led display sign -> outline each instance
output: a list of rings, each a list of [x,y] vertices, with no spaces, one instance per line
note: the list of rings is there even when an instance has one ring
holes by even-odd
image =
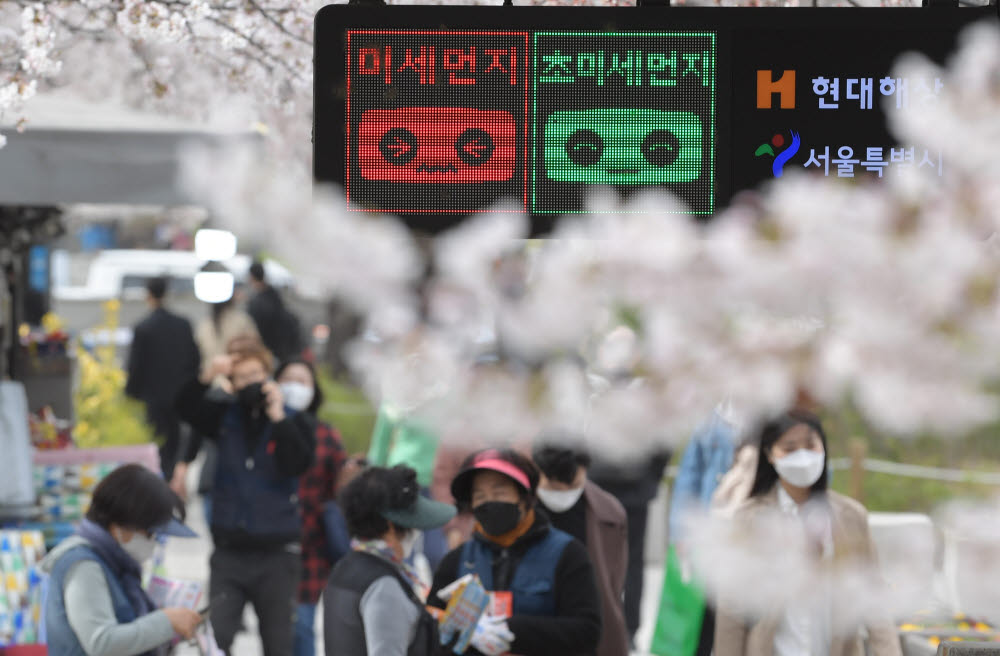
[[[525,32],[387,30],[347,30],[346,39],[347,131],[345,185],[349,210],[379,210],[406,213],[430,212],[468,214],[501,198],[518,198],[523,208],[527,198],[527,162],[529,86],[529,35]]]
[[[534,156],[531,174],[530,212],[540,214],[561,214],[581,211],[578,198],[581,185],[664,187],[681,197],[695,213],[710,214],[714,208],[714,148],[716,72],[716,36],[710,32],[617,32],[613,33],[537,32],[533,35],[534,65],[532,115]]]
[[[504,200],[507,210],[530,213],[535,232],[543,232],[559,214],[588,212],[587,193],[600,186],[625,197],[649,187],[671,191],[693,214],[709,217],[738,192],[795,169],[830,177],[886,177],[909,167],[929,167],[942,176],[948,162],[914,144],[898,144],[889,134],[884,113],[933,104],[943,82],[892,77],[893,64],[901,54],[914,49],[940,62],[953,50],[962,27],[979,20],[997,21],[995,8],[853,9],[486,7],[327,5],[316,18],[314,161],[316,180],[342,184],[350,211],[400,213],[413,228],[433,232]]]

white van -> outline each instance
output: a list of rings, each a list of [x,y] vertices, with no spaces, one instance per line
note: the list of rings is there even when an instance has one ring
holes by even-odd
[[[53,297],[58,300],[74,301],[119,299],[124,300],[139,300],[145,297],[145,287],[147,279],[157,276],[167,276],[171,295],[193,295],[193,279],[205,262],[190,251],[150,250],[106,250],[99,252],[90,263],[85,284],[81,286],[61,284],[56,280],[52,290]],[[266,280],[276,287],[290,289],[294,288],[295,278],[285,267],[268,259],[264,263]],[[237,283],[246,283],[252,257],[239,254],[222,262],[234,276]],[[53,258],[62,257],[54,252]]]

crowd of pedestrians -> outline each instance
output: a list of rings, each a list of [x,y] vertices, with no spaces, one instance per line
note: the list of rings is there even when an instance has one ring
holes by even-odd
[[[129,367],[129,393],[146,402],[151,424],[162,438],[163,479],[132,466],[119,469],[102,482],[79,534],[61,544],[45,562],[54,579],[47,609],[49,636],[68,654],[155,654],[175,636],[190,637],[202,616],[176,608],[156,610],[138,585],[138,571],[159,535],[185,535],[183,494],[188,465],[204,446],[214,448],[203,491],[214,550],[210,558],[211,619],[218,645],[229,655],[247,603],[255,609],[265,656],[314,655],[317,606],[322,602],[326,656],[414,656],[456,653],[456,636],[439,636],[437,619],[464,583],[474,579],[495,596],[474,626],[465,653],[477,656],[626,656],[632,650],[639,619],[648,506],[662,483],[670,453],[655,454],[631,466],[601,462],[588,455],[579,434],[545,434],[521,448],[495,447],[466,452],[442,445],[438,436],[406,410],[383,403],[379,410],[368,454],[349,457],[335,428],[317,419],[323,397],[313,365],[303,357],[300,327],[256,263],[251,269],[255,292],[246,314],[229,302],[217,305],[196,330],[164,307],[165,281],[149,281],[150,316],[136,327]],[[685,448],[672,494],[670,521],[671,552],[686,563],[692,547],[686,533],[687,519],[713,510],[749,531],[770,513],[801,520],[811,559],[864,565],[877,578],[864,507],[828,489],[826,436],[817,416],[799,407],[756,427],[746,425],[722,403]],[[692,653],[737,656],[859,653],[859,631],[846,632],[832,605],[796,599],[764,616],[749,616],[723,595],[698,608]],[[887,617],[863,622],[873,654],[899,654],[899,642]],[[189,440],[179,439],[181,421],[190,426]]]

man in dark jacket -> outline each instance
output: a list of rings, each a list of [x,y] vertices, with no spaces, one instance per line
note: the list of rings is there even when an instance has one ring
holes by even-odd
[[[240,623],[246,601],[252,602],[258,617],[265,656],[286,656],[291,653],[296,595],[301,567],[301,525],[297,495],[300,477],[311,464],[315,448],[315,426],[307,413],[296,413],[286,406],[279,386],[269,377],[273,369],[272,355],[259,344],[249,344],[230,355],[217,357],[198,379],[186,383],[177,396],[177,407],[182,417],[218,445],[218,459],[214,482],[211,530],[216,548],[210,559],[210,588],[213,626],[219,646],[228,653]],[[236,399],[226,401],[205,396],[211,381],[221,374],[230,378]]]
[[[626,511],[619,501],[587,478],[591,459],[585,451],[554,445],[574,437],[549,435],[533,450],[533,458],[541,473],[538,494],[539,500],[550,516],[553,526],[568,533],[585,545],[593,565],[601,598],[603,625],[601,640],[597,647],[597,656],[622,656],[629,651],[629,635],[626,628],[623,599],[628,559],[628,541]]]
[[[471,510],[477,521],[475,533],[471,539],[445,556],[435,575],[428,603],[444,607],[446,602],[438,593],[465,575],[477,574],[484,587],[510,602],[507,614],[483,615],[473,636],[471,653],[495,656],[509,652],[525,656],[562,656],[593,655],[601,633],[601,611],[593,570],[584,546],[570,535],[552,527],[543,510],[536,508],[535,495],[539,478],[537,470],[528,458],[512,450],[490,450],[470,455],[452,483],[452,493],[459,507]]]
[[[299,320],[285,305],[278,291],[266,281],[264,265],[256,260],[249,268],[250,280],[254,293],[247,306],[248,313],[253,319],[263,342],[280,362],[300,354],[302,345]]]
[[[643,590],[645,559],[645,545],[649,505],[657,495],[665,470],[672,456],[671,451],[661,451],[634,463],[620,464],[603,463],[595,461],[588,471],[589,479],[619,500],[626,512],[628,533],[628,563],[625,587],[625,613],[628,632],[633,641],[640,624],[641,606]]]
[[[162,442],[160,449],[160,464],[166,480],[170,481],[179,455],[181,430],[180,421],[174,408],[175,397],[182,384],[197,375],[200,365],[200,356],[188,320],[166,310],[163,304],[168,281],[161,276],[147,281],[148,302],[152,312],[135,327],[127,366],[128,376],[125,390],[128,395],[145,402],[147,419]]]

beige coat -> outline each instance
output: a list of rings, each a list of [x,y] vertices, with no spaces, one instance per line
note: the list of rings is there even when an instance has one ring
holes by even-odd
[[[207,368],[214,357],[226,354],[227,345],[235,338],[247,336],[259,338],[259,334],[252,318],[242,310],[230,307],[224,310],[221,314],[218,331],[211,317],[204,318],[198,324],[195,331],[195,340],[201,353],[203,367]]]
[[[723,598],[719,602],[715,635],[714,652],[716,656],[772,656],[775,637],[783,617],[781,610],[750,623],[733,612],[728,612],[731,608]],[[831,491],[827,494],[832,512],[832,530],[835,561],[870,567],[872,577],[880,578],[874,547],[870,539],[866,510],[858,502]],[[871,618],[866,623],[871,651],[876,656],[902,656],[898,634],[888,616]],[[776,488],[767,494],[749,499],[734,513],[733,522],[750,522],[766,513],[780,512]],[[859,635],[835,635],[831,640],[830,656],[862,656],[865,652]],[[832,609],[831,626],[838,626],[838,607],[835,603]],[[846,617],[845,608],[840,607],[840,617]]]
[[[597,586],[601,600],[602,626],[601,639],[597,647],[596,656],[624,656],[628,654],[628,633],[625,622],[623,598],[628,555],[626,512],[620,502],[613,496],[592,482],[588,480],[583,491],[587,509],[587,550],[594,568]]]

